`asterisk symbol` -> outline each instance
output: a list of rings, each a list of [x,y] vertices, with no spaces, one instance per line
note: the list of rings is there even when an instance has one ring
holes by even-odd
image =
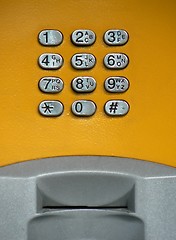
[[[48,102],[48,104],[46,103],[43,104],[45,105],[41,107],[46,110],[43,111],[45,112],[44,113],[50,112],[48,113],[51,113],[51,111],[54,107],[55,106],[50,106]]]

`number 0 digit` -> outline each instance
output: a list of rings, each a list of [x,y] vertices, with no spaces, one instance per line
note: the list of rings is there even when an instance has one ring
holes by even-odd
[[[81,102],[77,102],[75,106],[75,108],[76,112],[80,113],[82,111],[83,107]]]

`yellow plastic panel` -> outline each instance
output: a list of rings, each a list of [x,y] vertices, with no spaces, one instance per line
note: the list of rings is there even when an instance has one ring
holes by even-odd
[[[75,1],[69,0],[62,1],[54,0],[50,1],[46,0],[39,1],[29,0],[10,1],[1,0],[0,17],[1,26],[0,47],[0,107],[0,150],[0,162],[1,166],[23,161],[48,157],[70,155],[103,155],[135,158],[170,165],[176,167],[176,75],[175,71],[176,63],[176,33],[175,29],[176,17],[175,11],[176,5],[174,0],[157,1],[146,1],[132,0],[121,1],[113,0],[109,1],[105,0],[79,0]],[[71,67],[70,60],[73,54],[78,52],[88,52],[96,55],[97,63],[93,69],[85,71],[75,70]],[[97,82],[97,88],[93,93],[85,94],[75,94],[70,85],[72,78],[83,75],[93,76]],[[111,52],[122,52],[128,55],[130,62],[126,69],[117,71],[107,70],[103,64],[103,59],[106,54]],[[93,100],[97,106],[97,110],[94,116],[86,118],[75,117],[70,110],[72,102],[78,99],[86,99]],[[54,95],[42,93],[38,88],[38,81],[45,76],[57,76],[63,79],[65,86],[62,92]],[[109,117],[104,112],[104,103],[110,99],[125,99],[130,105],[130,111],[125,117]],[[96,42],[91,47],[75,47],[70,40],[70,34],[77,29],[92,29],[96,34]],[[104,89],[104,80],[109,76],[126,76],[130,82],[130,87],[127,92],[119,94],[107,93]],[[37,60],[40,54],[47,52],[60,53],[64,59],[64,66],[58,70],[44,70],[39,67]],[[50,118],[42,117],[38,112],[38,105],[43,100],[60,100],[64,105],[64,113],[59,117]],[[46,47],[38,44],[38,33],[44,29],[58,29],[63,33],[64,37],[63,43],[56,47]],[[109,47],[103,41],[103,35],[107,29],[125,29],[129,34],[129,42],[123,46]]]

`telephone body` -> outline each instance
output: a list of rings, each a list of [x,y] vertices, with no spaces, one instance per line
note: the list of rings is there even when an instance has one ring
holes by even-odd
[[[80,221],[90,223],[93,216],[98,218],[93,210],[97,207],[108,209],[125,207],[117,221],[121,227],[123,221],[127,224],[118,239],[130,239],[131,232],[125,233],[131,218],[134,217],[134,237],[138,239],[157,239],[174,240],[176,236],[174,225],[176,218],[175,208],[176,178],[176,101],[175,97],[176,81],[175,67],[176,63],[175,1],[114,1],[94,0],[86,1],[32,1],[2,1],[0,13],[2,34],[0,41],[1,59],[0,57],[1,79],[0,98],[1,102],[0,147],[0,180],[7,187],[1,190],[2,208],[18,213],[18,209],[14,210],[12,201],[17,202],[17,208],[22,204],[27,217],[30,208],[29,218],[23,216],[19,222],[29,222],[23,230],[19,231],[20,226],[14,226],[10,233],[5,229],[4,220],[0,220],[1,239],[24,239],[42,239],[41,231],[51,239],[55,240],[58,236],[53,227],[57,218],[57,211],[52,212],[55,206],[58,211],[62,208],[72,207],[70,218],[75,217],[77,224],[70,222],[80,234],[79,238],[90,238],[89,234],[82,233],[83,225],[77,230]],[[117,235],[112,216],[109,223],[107,217],[93,233],[96,237],[107,225],[112,227],[112,240]],[[47,220],[47,228],[40,218],[49,205],[49,217],[53,213],[53,220]],[[121,193],[115,201],[114,193],[115,182],[119,182],[119,188]],[[63,194],[63,200],[56,192],[58,181],[66,181],[59,189]],[[106,188],[109,197],[103,203],[102,199]],[[113,184],[109,189],[108,183],[100,184],[106,179]],[[148,209],[142,212],[142,200]],[[13,216],[5,221],[13,224]],[[62,221],[58,224],[60,229],[65,228]],[[117,176],[116,180],[111,176],[114,170]],[[29,221],[37,213],[42,215]],[[92,209],[90,216],[85,206]],[[75,177],[66,177],[72,171]],[[35,179],[33,186],[28,179]],[[146,190],[142,193],[145,199],[140,194],[141,188]],[[15,191],[19,193],[18,199],[15,198]],[[77,233],[66,231],[71,236]],[[9,199],[13,191],[14,200]],[[90,184],[91,175],[95,182]],[[31,204],[27,201],[29,192]],[[134,216],[127,215],[130,210]],[[86,185],[87,193],[83,196]],[[152,222],[147,212],[153,217]],[[91,190],[94,184],[96,191]],[[75,211],[80,207],[82,212]],[[62,232],[61,239],[66,236]],[[82,188],[78,182],[83,182]],[[64,210],[60,215],[65,216]],[[64,171],[65,177],[61,178]],[[105,213],[100,212],[100,217]],[[39,232],[34,226],[38,226]],[[37,194],[35,188],[37,183]],[[70,189],[66,183],[70,184]],[[13,185],[13,190],[9,187]]]

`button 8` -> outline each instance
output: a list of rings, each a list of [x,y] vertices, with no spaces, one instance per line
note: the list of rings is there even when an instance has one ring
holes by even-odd
[[[96,86],[96,82],[94,78],[92,77],[85,76],[83,77],[77,77],[73,79],[72,83],[72,87],[74,91],[79,92],[85,93],[87,92],[91,92],[95,90]]]

